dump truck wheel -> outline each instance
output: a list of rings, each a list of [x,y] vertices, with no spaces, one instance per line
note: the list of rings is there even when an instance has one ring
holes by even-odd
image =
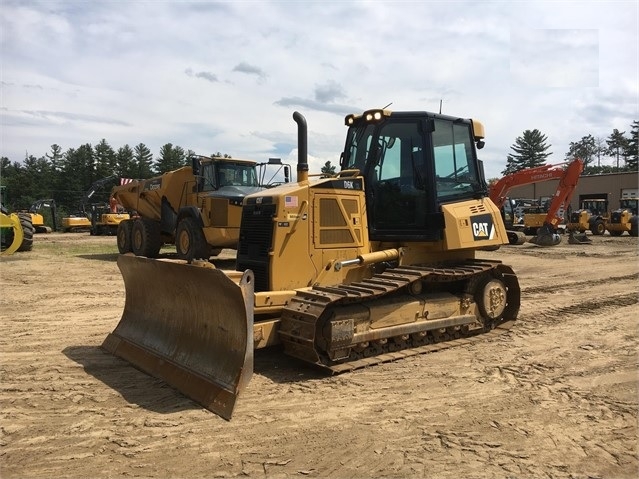
[[[155,221],[144,218],[138,218],[134,223],[132,227],[131,240],[133,253],[138,256],[144,256],[149,258],[153,258],[157,257],[162,244],[160,236],[160,231],[159,224]]]
[[[117,244],[119,253],[124,254],[132,251],[132,221],[126,220],[119,223],[117,230]]]
[[[593,235],[602,235],[604,234],[606,229],[604,221],[599,219],[600,220],[596,220],[590,225],[591,227],[591,231]]]
[[[35,230],[32,223],[31,216],[27,213],[18,213],[24,236],[23,241],[17,251],[30,251],[33,246],[33,238]]]
[[[209,248],[202,230],[199,226],[194,218],[190,217],[185,217],[178,225],[176,232],[176,239],[175,243],[178,257],[182,259],[190,260],[195,259],[209,259]]]

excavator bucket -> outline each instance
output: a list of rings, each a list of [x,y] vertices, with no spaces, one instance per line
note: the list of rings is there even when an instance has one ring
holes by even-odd
[[[236,281],[208,263],[188,264],[184,261],[149,259],[128,254],[119,256],[117,262],[124,280],[126,295],[123,315],[115,330],[107,336],[102,345],[104,349],[151,375],[162,379],[209,410],[228,420],[231,418],[237,397],[250,381],[253,370],[253,272],[236,273]]]
[[[569,234],[568,239],[568,243],[571,244],[591,244],[592,240],[584,233],[579,232],[575,231],[570,231]]]
[[[561,243],[561,236],[555,232],[553,228],[546,223],[538,229],[537,235],[528,240],[531,243],[535,244],[539,246],[553,246],[557,245]]]

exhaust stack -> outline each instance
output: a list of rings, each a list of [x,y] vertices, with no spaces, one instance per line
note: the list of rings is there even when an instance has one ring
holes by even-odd
[[[306,120],[303,115],[296,111],[293,114],[293,118],[298,126],[298,153],[297,176],[297,181],[299,182],[308,180],[308,165],[307,142],[307,125]]]

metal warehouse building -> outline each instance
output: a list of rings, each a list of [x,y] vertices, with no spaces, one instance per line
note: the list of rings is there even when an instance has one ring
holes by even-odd
[[[620,198],[639,197],[639,172],[624,172],[605,174],[581,176],[572,198],[570,206],[572,210],[578,209],[581,201],[585,199],[608,199],[608,210],[618,209]],[[508,196],[512,198],[545,199],[554,196],[559,180],[550,180],[526,185],[515,187],[508,192]]]

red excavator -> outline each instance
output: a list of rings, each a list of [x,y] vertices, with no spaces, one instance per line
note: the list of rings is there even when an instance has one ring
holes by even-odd
[[[547,165],[521,170],[505,176],[491,186],[489,194],[492,201],[504,212],[504,207],[510,200],[507,195],[508,191],[514,187],[554,179],[560,179],[557,189],[548,209],[543,225],[539,228],[536,234],[529,242],[542,246],[553,246],[561,242],[561,238],[556,232],[557,226],[562,220],[558,213],[562,205],[568,206],[584,167],[584,162],[577,158],[563,167],[566,163]],[[524,234],[511,228],[507,224],[507,233],[510,244],[521,244],[526,241]],[[584,235],[571,231],[569,240],[570,244],[579,243],[587,243],[591,241]]]

